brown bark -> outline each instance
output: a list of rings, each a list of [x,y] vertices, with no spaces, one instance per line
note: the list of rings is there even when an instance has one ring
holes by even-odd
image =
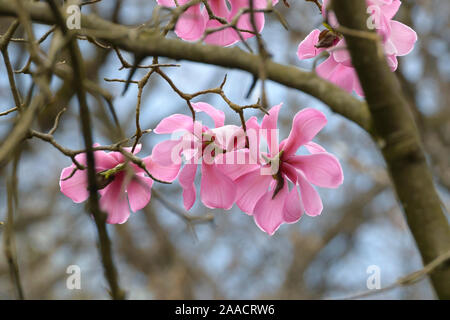
[[[450,228],[442,208],[442,204],[436,191],[420,140],[419,134],[407,103],[395,74],[391,72],[383,55],[379,53],[380,43],[363,36],[355,36],[353,32],[344,35],[352,58],[352,62],[356,70],[366,96],[375,129],[380,138],[379,145],[387,165],[398,197],[406,215],[407,221],[417,244],[425,264],[450,250]],[[368,32],[366,23],[367,19],[365,0],[340,0],[332,2],[332,7],[341,25],[346,28]],[[432,282],[439,299],[450,299],[450,268],[448,264],[444,264],[430,275]]]

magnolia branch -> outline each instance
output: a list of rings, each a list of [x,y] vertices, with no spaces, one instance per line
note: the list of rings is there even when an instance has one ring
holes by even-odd
[[[110,45],[130,52],[136,55],[165,57],[177,60],[187,60],[242,70],[258,77],[260,72],[260,61],[257,55],[245,52],[238,48],[226,48],[215,46],[192,43],[174,39],[166,39],[158,33],[124,26],[107,21],[95,15],[82,15],[82,25],[83,29],[79,30],[79,34],[101,40]],[[372,133],[371,117],[366,104],[355,98],[343,90],[312,73],[302,71],[296,67],[276,63],[267,59],[265,63],[267,80],[271,80],[292,88],[300,90],[315,97],[325,103],[335,112],[355,122],[367,131]],[[25,7],[31,18],[35,21],[51,25],[55,24],[55,19],[48,9],[47,5],[43,3],[27,3]],[[12,3],[6,0],[0,0],[0,15],[16,16]]]

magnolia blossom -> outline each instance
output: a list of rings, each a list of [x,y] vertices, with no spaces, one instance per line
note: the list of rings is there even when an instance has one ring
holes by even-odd
[[[234,181],[217,169],[214,158],[217,154],[230,151],[245,146],[245,136],[242,129],[233,125],[224,125],[225,117],[223,112],[206,103],[200,102],[191,104],[196,112],[204,112],[214,120],[215,128],[211,129],[188,116],[180,114],[174,114],[162,120],[153,131],[158,134],[172,134],[180,137],[162,142],[156,145],[152,152],[154,161],[163,166],[171,166],[181,163],[181,155],[185,160],[185,164],[179,175],[179,181],[183,191],[183,197],[184,207],[188,210],[192,207],[196,199],[196,189],[194,182],[199,163],[201,162],[201,173],[200,194],[201,200],[206,207],[214,208],[230,209],[235,201],[236,195],[236,189]]]
[[[94,155],[100,195],[100,209],[107,213],[107,223],[114,224],[120,224],[126,222],[130,214],[130,209],[135,212],[145,207],[150,200],[153,180],[145,174],[144,170],[131,162],[125,164],[126,160],[122,153],[116,152],[95,151]],[[62,193],[77,203],[83,202],[89,197],[87,175],[87,170],[77,170],[73,173],[76,167],[73,163],[72,165],[63,169],[60,178],[60,188]],[[180,166],[162,166],[154,162],[151,156],[142,159],[146,165],[147,169],[155,178],[169,182],[175,180]],[[81,164],[86,166],[86,153],[76,155],[75,159]],[[134,155],[142,149],[139,143],[134,150]],[[126,151],[131,152],[131,148],[124,148]]]
[[[245,130],[241,127],[233,125],[225,125],[225,116],[223,112],[204,102],[191,103],[195,112],[207,114],[214,121],[214,129],[209,127],[187,115],[175,114],[163,119],[153,131],[158,134],[172,134],[171,139],[160,142],[153,148],[152,155],[142,159],[149,173],[156,179],[171,182],[177,178],[183,190],[183,202],[186,210],[190,210],[196,199],[196,187],[194,183],[199,164],[201,165],[200,197],[203,204],[210,208],[220,208],[229,210],[235,202],[241,210],[254,217],[256,224],[264,231],[272,236],[282,223],[293,223],[299,220],[304,212],[311,216],[319,215],[323,207],[320,197],[313,185],[328,188],[337,188],[343,181],[342,169],[338,160],[319,145],[311,141],[325,125],[327,120],[321,112],[308,108],[301,111],[295,115],[289,137],[278,144],[277,120],[281,104],[273,107],[263,119],[262,124],[258,124],[256,117],[251,117],[245,124]],[[108,213],[107,223],[123,223],[129,218],[130,208],[134,212],[146,206],[150,200],[153,180],[145,175],[146,171],[129,161],[119,152],[95,151],[97,180],[99,187],[101,209]],[[78,170],[74,164],[62,170],[60,181],[61,192],[77,203],[84,202],[88,197],[86,170]],[[80,154],[75,158],[81,165],[86,165],[86,154]],[[304,145],[309,154],[296,156],[297,150]],[[265,141],[268,146],[268,152],[260,152],[260,145]],[[138,144],[133,153],[138,153],[142,147]],[[126,152],[131,152],[131,148],[126,148]]]
[[[253,216],[256,223],[261,229],[272,236],[282,223],[293,223],[299,220],[304,211],[311,216],[319,215],[323,207],[321,199],[313,185],[328,188],[336,188],[343,183],[343,174],[341,166],[337,158],[329,153],[323,147],[311,141],[325,125],[327,121],[324,115],[319,111],[309,108],[302,110],[295,115],[289,136],[278,145],[277,132],[277,120],[281,104],[272,108],[264,118],[261,127],[254,117],[247,122],[248,131],[255,131],[259,134],[250,137],[250,149],[232,151],[236,154],[241,153],[247,153],[247,158],[254,158],[254,151],[258,152],[260,141],[265,137],[270,152],[257,155],[258,163],[244,168],[239,164],[225,164],[219,167],[225,173],[232,178],[236,186],[238,196],[235,202],[241,210]],[[310,154],[306,155],[296,155],[297,150],[304,145]],[[289,182],[294,186],[290,190]]]
[[[189,7],[179,18],[175,28],[175,33],[184,40],[191,41],[200,40],[207,29],[217,29],[224,25],[215,19],[210,19],[207,10],[201,3],[197,4]],[[246,9],[250,7],[250,0],[207,0],[213,14],[230,22],[234,19],[241,9]],[[205,39],[205,43],[223,46],[229,46],[241,40],[239,34],[232,28],[227,28],[210,34]],[[250,12],[240,16],[236,26],[241,30],[253,31]],[[263,28],[265,19],[263,12],[254,12],[256,31],[261,32]],[[253,0],[254,10],[267,8],[267,0]],[[175,0],[157,0],[159,5],[169,7],[175,7]],[[241,32],[242,39],[252,38],[253,34],[248,32]],[[178,5],[183,5],[189,2],[189,0],[177,0]],[[273,0],[273,4],[277,4],[278,0]]]
[[[365,96],[359,82],[356,72],[351,63],[351,59],[346,47],[345,41],[341,35],[331,30],[320,31],[319,29],[315,29],[298,45],[297,55],[300,60],[312,58],[324,51],[328,51],[330,54],[328,58],[316,68],[317,74],[322,77],[350,92],[354,91],[361,96]],[[368,23],[376,29],[377,33],[381,36],[384,50],[388,64],[393,72],[396,70],[398,65],[397,56],[403,56],[411,52],[417,39],[417,35],[413,29],[397,21],[392,20],[401,5],[401,1],[397,0],[367,0],[368,8],[371,18]],[[336,28],[338,23],[334,13],[327,12],[326,9],[329,0],[324,0],[322,13],[327,19],[332,28]]]

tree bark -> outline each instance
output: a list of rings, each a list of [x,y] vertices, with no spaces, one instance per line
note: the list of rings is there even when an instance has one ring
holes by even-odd
[[[442,207],[442,203],[436,191],[420,140],[419,134],[396,76],[390,70],[383,54],[379,50],[381,43],[367,37],[355,36],[354,32],[347,32],[344,36],[355,68],[366,96],[375,131],[380,136],[379,146],[386,162],[398,197],[406,215],[407,221],[425,264],[450,250],[450,228]],[[364,0],[340,0],[332,2],[331,8],[335,13],[342,27],[369,32],[366,22],[368,17]],[[439,298],[444,299],[450,299],[450,267],[447,261],[431,274],[432,283]]]

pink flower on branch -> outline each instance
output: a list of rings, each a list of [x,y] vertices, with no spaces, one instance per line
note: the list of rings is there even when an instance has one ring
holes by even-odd
[[[207,35],[204,41],[209,44],[224,46],[228,46],[240,41],[242,36],[243,40],[255,36],[250,32],[261,32],[264,26],[265,19],[263,12],[254,12],[256,31],[253,27],[250,13],[240,13],[241,10],[245,10],[250,8],[250,0],[207,0],[208,9],[201,2],[191,6],[179,17],[175,29],[175,33],[184,40],[191,41],[196,41],[201,39],[207,30],[218,30]],[[240,31],[241,38],[235,28],[227,27],[222,29],[223,23],[215,19],[210,18],[210,12],[215,16],[225,20],[229,23],[233,22],[233,19],[237,18],[236,28]],[[253,0],[253,5],[255,11],[267,8],[267,0]],[[159,5],[169,7],[176,7],[174,0],[157,0]],[[178,5],[186,5],[190,0],[178,0]],[[273,0],[273,5],[277,4],[278,0]]]
[[[241,127],[233,125],[225,125],[225,116],[223,112],[204,102],[190,103],[195,112],[207,114],[214,121],[214,129],[209,127],[187,115],[175,114],[163,119],[153,131],[158,134],[171,134],[172,138],[159,143],[153,148],[152,155],[142,159],[146,170],[131,162],[121,152],[94,151],[95,156],[101,207],[108,215],[107,223],[124,223],[128,218],[131,211],[136,212],[147,205],[151,196],[152,178],[171,182],[178,178],[183,191],[183,202],[186,210],[191,209],[197,197],[195,179],[199,164],[201,168],[200,197],[203,204],[209,208],[230,209],[235,202],[241,210],[253,216],[257,225],[272,236],[282,223],[293,223],[299,220],[304,211],[311,216],[319,215],[323,207],[321,199],[313,185],[328,188],[337,188],[343,181],[342,169],[338,160],[319,145],[311,141],[325,125],[327,121],[324,115],[317,110],[308,108],[298,112],[295,116],[289,137],[278,144],[278,135],[277,120],[281,104],[272,108],[264,118],[260,126],[254,116],[245,123],[245,130]],[[76,170],[74,164],[62,170],[60,181],[61,192],[77,203],[85,201],[88,196],[86,171]],[[86,165],[85,154],[80,154],[75,159],[82,165]],[[296,155],[298,149],[304,145],[309,155]],[[263,142],[267,142],[268,152],[259,151]],[[138,153],[142,147],[138,145],[134,152]],[[125,148],[126,152],[131,152],[131,148]]]
[[[323,0],[323,15],[329,24],[328,29],[321,31],[318,29],[313,30],[298,46],[297,55],[300,60],[314,58],[324,51],[328,51],[330,55],[327,59],[316,68],[317,74],[349,92],[355,91],[359,96],[364,96],[358,77],[351,63],[351,59],[346,47],[345,41],[339,33],[333,30],[339,26],[336,18],[332,12],[330,13],[326,11],[329,0]],[[367,0],[369,17],[368,27],[376,29],[377,33],[381,36],[384,51],[388,64],[393,72],[396,70],[398,65],[397,56],[402,56],[406,55],[412,51],[417,40],[417,34],[409,27],[393,19],[401,4],[400,0]]]
[[[135,164],[126,160],[123,154],[119,152],[94,151],[100,197],[100,209],[107,213],[107,223],[114,224],[120,224],[126,222],[130,214],[130,209],[135,212],[145,207],[150,200],[153,181],[150,177],[146,176],[145,170],[139,167]],[[86,170],[76,170],[75,164],[63,169],[60,178],[60,188],[62,193],[73,200],[76,203],[84,202],[89,196]],[[177,178],[179,166],[162,166],[154,162],[151,156],[142,159],[151,175],[157,179],[164,181],[170,182]],[[86,166],[86,156],[83,152],[74,158],[82,165]],[[134,154],[138,153],[142,147],[139,143],[134,150]],[[131,152],[131,148],[124,148],[127,152]],[[94,147],[100,146],[97,143]]]
[[[253,117],[247,123],[248,130],[254,130],[259,133],[250,138],[250,150],[236,150],[235,153],[247,152],[249,158],[255,157],[252,150],[258,150],[262,138],[266,139],[269,151],[256,156],[259,160],[257,165],[249,165],[243,170],[240,164],[224,164],[219,168],[234,180],[237,190],[237,196],[236,203],[241,210],[253,216],[256,223],[261,229],[272,236],[282,223],[293,223],[299,220],[304,211],[311,216],[319,215],[323,207],[321,199],[313,185],[328,188],[336,188],[343,183],[343,174],[341,166],[338,160],[319,145],[311,141],[325,125],[327,121],[324,115],[319,111],[309,108],[303,110],[295,115],[289,137],[278,145],[277,132],[277,120],[281,104],[272,108],[264,118],[261,127]],[[311,153],[308,155],[296,155],[297,150],[303,145]],[[290,189],[289,183],[294,186]],[[252,144],[258,146],[252,148]]]
[[[224,125],[225,117],[223,112],[204,102],[191,103],[196,112],[204,112],[214,120],[215,128],[211,129],[188,116],[180,114],[174,114],[162,120],[153,131],[158,134],[172,134],[176,138],[161,142],[155,146],[152,152],[154,161],[162,166],[181,165],[182,157],[186,160],[184,166],[179,175],[179,181],[183,191],[183,200],[185,209],[189,210],[193,205],[196,199],[196,188],[194,182],[199,163],[201,162],[201,172],[200,195],[201,201],[206,207],[215,208],[230,209],[235,202],[236,190],[234,182],[218,169],[214,159],[219,153],[228,152],[245,146],[245,134],[241,128],[233,125]]]

